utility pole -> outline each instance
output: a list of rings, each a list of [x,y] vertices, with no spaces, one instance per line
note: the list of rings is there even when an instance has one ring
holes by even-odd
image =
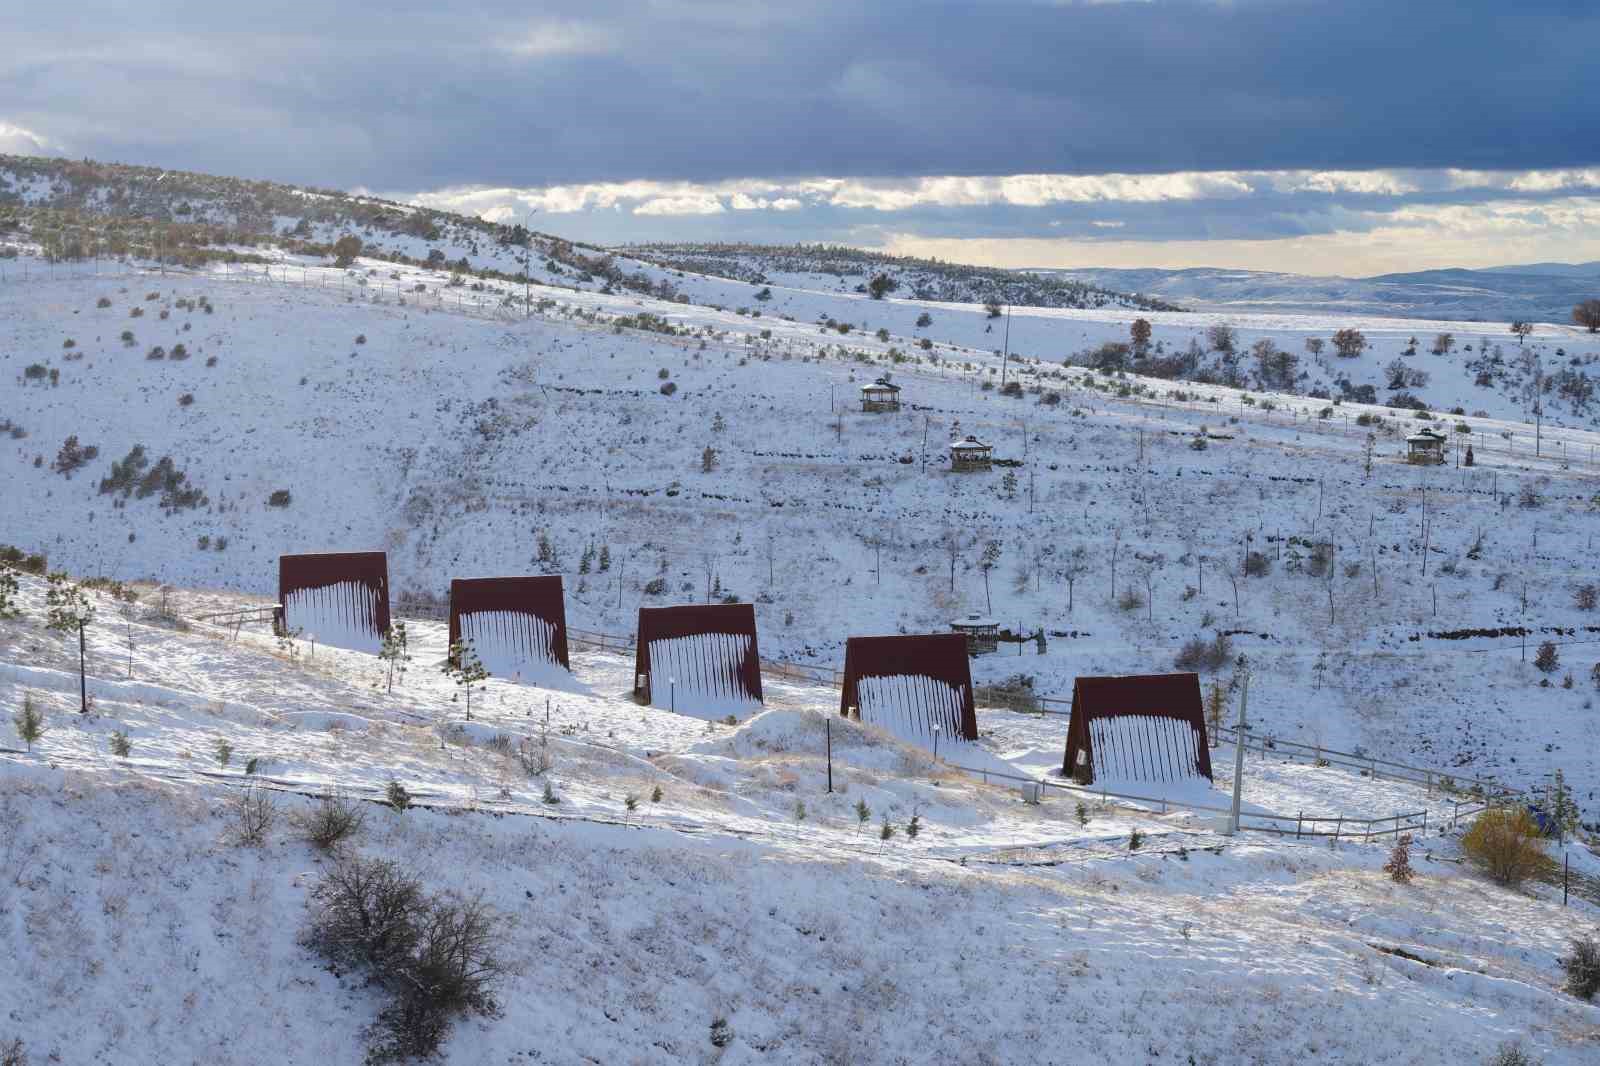
[[[1243,770],[1247,722],[1247,701],[1250,672],[1248,662],[1245,656],[1241,655],[1238,661],[1241,683],[1238,719],[1236,729],[1236,752],[1229,826],[1227,835],[1236,835],[1239,829]]]
[[[1011,318],[1011,309],[1008,303],[1006,310],[1006,322],[1004,332],[1002,372],[1002,391],[1006,384],[1007,367],[1009,352],[1009,329]]]

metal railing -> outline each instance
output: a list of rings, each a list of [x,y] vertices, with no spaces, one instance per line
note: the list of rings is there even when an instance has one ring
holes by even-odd
[[[1511,788],[1492,780],[1456,774],[1440,769],[1414,766],[1359,753],[1345,752],[1295,741],[1277,739],[1269,735],[1254,736],[1247,731],[1244,750],[1283,756],[1286,760],[1305,759],[1316,765],[1330,765],[1363,771],[1375,780],[1381,777],[1422,785],[1429,789],[1440,788],[1450,791],[1475,792],[1490,800],[1526,795],[1526,790]],[[1237,738],[1237,729],[1226,725],[1214,728],[1217,738],[1232,744]]]

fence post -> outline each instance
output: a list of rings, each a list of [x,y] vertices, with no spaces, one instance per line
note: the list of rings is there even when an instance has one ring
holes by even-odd
[[[1301,839],[1301,834],[1303,819],[1303,811],[1297,812],[1296,840]]]
[[[1426,834],[1428,813],[1427,809],[1424,809],[1422,813],[1422,821],[1421,834],[1424,838]]]
[[[1337,816],[1336,827],[1334,835],[1334,843],[1336,844],[1339,840],[1342,828],[1343,815],[1341,814]]]

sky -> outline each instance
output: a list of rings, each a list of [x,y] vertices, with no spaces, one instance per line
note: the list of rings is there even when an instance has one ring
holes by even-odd
[[[680,239],[840,243],[1007,266],[1220,266],[1355,275],[1434,267],[1600,258],[1600,5],[1590,0],[799,0],[591,0],[344,3],[215,4],[214,0],[82,0],[60,5],[0,1],[0,152],[85,157],[357,190],[510,220],[537,211],[536,229],[605,244]]]

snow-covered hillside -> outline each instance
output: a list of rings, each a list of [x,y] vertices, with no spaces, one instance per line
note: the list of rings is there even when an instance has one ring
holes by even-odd
[[[979,304],[990,302],[1027,306],[1089,309],[1180,310],[1163,302],[1114,291],[1074,279],[1062,279],[1040,273],[1007,270],[888,255],[844,247],[799,245],[795,246],[663,244],[624,249],[631,257],[681,271],[739,280],[758,287],[770,285],[837,292],[867,293],[874,279],[883,279],[886,288],[908,298],[937,302]]]
[[[1472,413],[1425,421],[1385,408],[1150,379],[1063,364],[1128,333],[1128,313],[1032,309],[1012,314],[1010,358],[992,354],[997,324],[980,308],[776,288],[764,311],[710,307],[735,284],[704,277],[672,278],[705,302],[687,305],[626,294],[535,289],[531,317],[522,317],[519,284],[450,285],[451,273],[365,261],[347,272],[280,255],[277,266],[95,276],[93,263],[9,269],[3,289],[4,536],[72,571],[273,594],[280,552],[386,549],[398,600],[439,599],[454,576],[563,573],[573,626],[630,634],[637,607],[720,595],[755,601],[764,654],[837,668],[848,635],[945,630],[949,620],[978,608],[1032,641],[974,662],[980,685],[1025,674],[1039,693],[1066,696],[1076,674],[1167,669],[1185,642],[1221,633],[1262,672],[1252,704],[1268,730],[1498,776],[1525,787],[1562,767],[1594,821],[1597,754],[1588,740],[1596,618],[1576,592],[1593,581],[1595,435],[1548,397],[1542,428],[1523,423],[1516,386],[1477,388],[1466,353],[1401,357],[1432,372],[1416,394]],[[1371,346],[1355,360],[1322,354],[1330,374],[1381,379],[1415,322],[1150,314],[1156,343],[1169,353],[1228,321],[1240,346],[1359,327]],[[1005,465],[970,476],[949,471],[944,442],[969,432],[991,442]],[[1405,433],[1441,425],[1454,443],[1445,467],[1405,465]],[[1595,342],[1566,328],[1540,326],[1525,347],[1590,361]],[[861,414],[858,388],[886,372],[905,388],[899,414]],[[1531,663],[1541,640],[1554,641],[1560,665],[1546,675]],[[1267,574],[1242,577],[1245,550],[1261,553]]]
[[[429,889],[481,899],[505,920],[495,946],[512,971],[495,989],[499,1014],[458,1020],[442,1046],[441,1061],[913,1063],[934,1047],[969,1049],[973,1062],[1017,1063],[1095,1056],[1106,1061],[1461,1063],[1513,1042],[1551,1066],[1588,1062],[1600,1037],[1600,1009],[1561,992],[1560,957],[1600,916],[1586,885],[1565,909],[1557,885],[1498,890],[1461,865],[1449,795],[1341,770],[1250,755],[1244,783],[1246,808],[1340,810],[1355,818],[1428,808],[1434,817],[1413,854],[1417,880],[1397,886],[1382,871],[1388,843],[1216,835],[1205,816],[1051,791],[1040,805],[837,716],[835,689],[769,678],[766,709],[730,725],[629,702],[630,656],[579,650],[572,658],[581,693],[490,680],[469,721],[440,667],[446,627],[413,622],[411,667],[391,692],[375,657],[181,620],[242,601],[235,596],[138,586],[133,604],[96,592],[102,615],[88,630],[90,715],[77,714],[76,641],[43,628],[43,581],[22,577],[19,619],[0,621],[0,703],[13,708],[29,693],[46,720],[33,752],[0,747],[0,1014],[0,1048],[18,1039],[33,1061],[351,1062],[360,1059],[384,997],[358,973],[330,966],[301,941],[316,887],[333,864],[300,826],[324,794],[342,791],[366,811],[348,849],[397,863]],[[961,757],[1015,765],[1061,742],[1062,719],[983,708],[987,738]],[[239,844],[240,790],[252,783],[275,798],[276,816],[257,847]],[[414,798],[404,813],[373,803],[393,780]],[[1574,846],[1577,873],[1600,873],[1600,859]]]
[[[1600,263],[1580,264],[1530,264],[1525,266],[1434,270],[1356,278],[1214,268],[1165,269],[1108,269],[1086,268],[1036,271],[1042,277],[1075,281],[1177,302],[1194,309],[1217,311],[1386,316],[1425,319],[1451,319],[1490,322],[1520,319],[1565,322],[1578,302],[1600,296]]]

